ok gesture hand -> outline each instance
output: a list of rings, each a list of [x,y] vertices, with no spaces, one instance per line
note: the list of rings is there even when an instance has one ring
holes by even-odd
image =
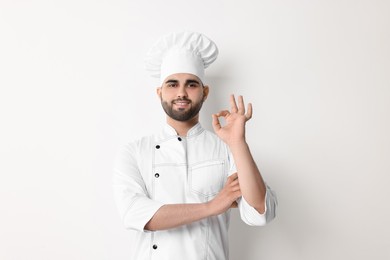
[[[250,102],[247,107],[247,111],[245,114],[245,108],[243,98],[242,96],[238,96],[238,107],[234,95],[230,95],[230,102],[231,110],[223,110],[216,114],[212,114],[213,120],[213,127],[215,132],[226,144],[230,145],[246,141],[245,140],[245,125],[247,121],[251,119],[252,115],[252,106]],[[222,127],[219,120],[219,117],[224,117],[226,124]]]

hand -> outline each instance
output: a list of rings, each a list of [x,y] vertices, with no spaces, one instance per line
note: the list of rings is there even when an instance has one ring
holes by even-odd
[[[230,98],[231,111],[223,110],[216,114],[212,114],[213,120],[213,127],[216,134],[228,145],[233,144],[239,142],[245,141],[245,125],[247,121],[251,119],[252,115],[252,106],[249,102],[247,109],[247,113],[245,113],[245,108],[243,99],[242,95],[238,97],[238,108],[234,95],[231,95]],[[223,126],[221,126],[219,119],[219,117],[223,117],[227,123]]]
[[[215,198],[208,202],[209,207],[212,212],[212,215],[215,216],[221,214],[225,212],[230,208],[238,207],[237,206],[236,200],[241,196],[241,192],[238,178],[237,173],[235,173],[230,176],[229,176],[225,185],[223,189],[219,192]]]

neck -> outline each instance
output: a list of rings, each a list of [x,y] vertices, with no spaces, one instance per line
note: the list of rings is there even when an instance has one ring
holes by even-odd
[[[187,136],[187,132],[194,126],[199,122],[199,115],[197,115],[191,119],[187,121],[178,121],[173,119],[169,117],[167,117],[167,122],[170,126],[174,128],[179,136],[183,136],[183,137]]]

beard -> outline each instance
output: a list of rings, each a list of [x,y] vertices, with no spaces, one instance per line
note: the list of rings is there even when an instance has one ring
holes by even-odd
[[[199,102],[198,103],[194,103],[190,100],[185,98],[173,100],[173,101],[169,103],[161,99],[161,103],[164,110],[167,115],[173,119],[182,122],[190,120],[198,114],[203,104],[203,99]],[[186,101],[190,103],[191,107],[187,110],[182,109],[176,110],[173,109],[173,103],[177,101]]]

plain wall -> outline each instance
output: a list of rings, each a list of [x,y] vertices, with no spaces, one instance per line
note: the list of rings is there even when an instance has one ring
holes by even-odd
[[[266,227],[248,227],[240,221],[237,212],[233,213],[230,235],[231,260],[269,260],[390,259],[390,115],[390,1],[366,0],[228,1],[187,1],[171,0],[159,1],[101,0],[37,1],[0,0],[0,260],[97,260],[128,259],[132,248],[132,232],[124,229],[113,201],[111,182],[113,160],[121,144],[155,131],[164,123],[165,117],[155,93],[158,81],[149,77],[143,68],[145,53],[158,38],[167,32],[187,30],[202,32],[215,41],[220,51],[219,59],[206,71],[211,93],[201,114],[201,121],[207,129],[211,126],[211,113],[227,108],[229,93],[240,94],[255,107],[253,118],[247,125],[247,139],[264,178],[279,196],[278,217]]]

